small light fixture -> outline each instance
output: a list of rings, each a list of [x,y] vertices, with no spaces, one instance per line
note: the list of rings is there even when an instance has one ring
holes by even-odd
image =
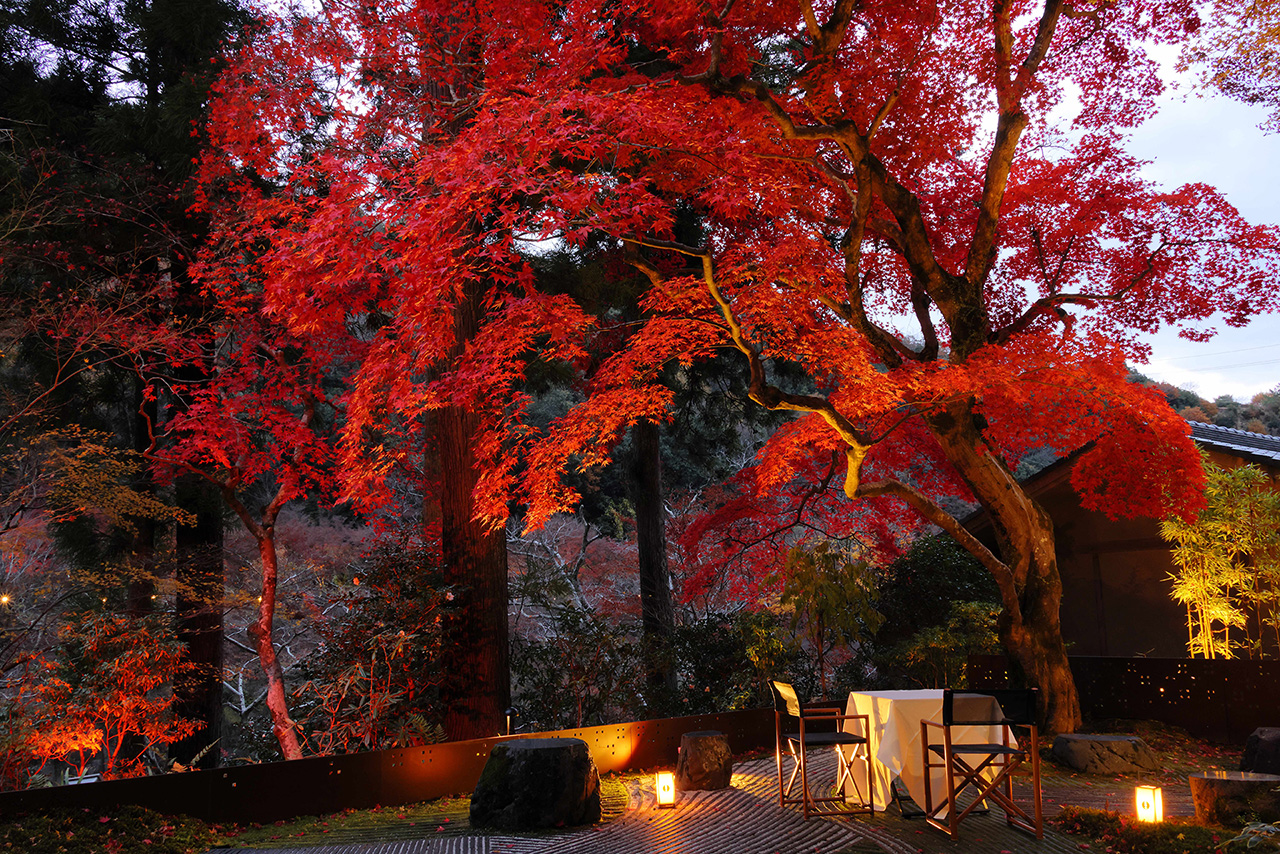
[[[655,792],[659,808],[675,808],[675,777],[673,772],[667,771],[661,771],[656,774],[655,781]]]
[[[1159,823],[1163,821],[1162,789],[1158,787],[1152,786],[1138,786],[1136,790],[1136,807],[1137,817],[1140,822],[1153,823]]]

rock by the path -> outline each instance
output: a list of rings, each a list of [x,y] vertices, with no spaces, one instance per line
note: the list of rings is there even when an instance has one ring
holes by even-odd
[[[1159,759],[1140,737],[1121,735],[1070,734],[1056,736],[1050,753],[1054,759],[1072,768],[1094,774],[1117,774],[1157,770],[1160,766]]]
[[[530,830],[593,823],[601,818],[599,775],[587,745],[582,739],[566,738],[513,740],[500,743],[493,748],[473,793],[470,809],[470,822],[475,827],[490,827],[503,830]]]
[[[1203,823],[1239,826],[1248,821],[1274,822],[1280,819],[1280,775],[1264,774],[1245,771],[1208,771],[1190,775],[1189,780],[1197,821]]]
[[[727,736],[718,731],[701,731],[682,734],[676,773],[676,788],[681,791],[722,789],[729,786],[732,775],[732,757]]]
[[[1280,727],[1258,727],[1247,739],[1239,770],[1270,774],[1280,774]]]

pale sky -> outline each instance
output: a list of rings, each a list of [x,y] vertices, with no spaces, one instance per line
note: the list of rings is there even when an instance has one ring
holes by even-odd
[[[1267,111],[1221,97],[1199,97],[1175,91],[1162,97],[1162,112],[1136,132],[1129,148],[1135,156],[1150,161],[1143,174],[1170,189],[1189,182],[1203,182],[1216,187],[1252,223],[1280,224],[1280,134],[1265,135],[1258,128]],[[1154,347],[1151,364],[1134,366],[1145,375],[1189,389],[1210,400],[1225,393],[1245,402],[1256,393],[1272,390],[1280,384],[1280,315],[1261,315],[1241,330],[1216,324],[1219,334],[1206,343],[1191,343],[1168,332],[1149,338]]]

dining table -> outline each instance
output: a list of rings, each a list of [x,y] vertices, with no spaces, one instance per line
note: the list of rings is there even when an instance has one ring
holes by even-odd
[[[873,806],[878,811],[885,810],[892,799],[892,780],[899,778],[910,796],[920,807],[926,806],[921,736],[921,720],[941,721],[944,691],[939,689],[850,692],[845,714],[868,716],[874,750],[869,763],[853,763],[851,782],[845,782],[844,793],[854,799],[867,792],[867,768],[874,777]],[[953,741],[998,742],[1001,736],[1001,726],[970,725],[953,727]],[[931,786],[937,800],[946,800],[946,771],[939,768],[931,771]],[[847,721],[846,727],[858,725]]]

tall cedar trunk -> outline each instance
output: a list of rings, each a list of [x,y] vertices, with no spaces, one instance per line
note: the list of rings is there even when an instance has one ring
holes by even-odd
[[[508,648],[508,570],[505,529],[492,530],[474,519],[473,491],[479,475],[472,447],[480,419],[465,407],[447,407],[439,411],[437,421],[441,492],[440,499],[443,572],[445,582],[453,587],[454,598],[442,620],[442,672],[441,697],[444,708],[444,728],[449,739],[458,740],[492,736],[504,732],[505,712],[511,702]],[[475,335],[479,325],[478,295],[473,294],[456,309],[456,355],[461,353],[464,343]]]
[[[659,436],[659,424],[649,420],[636,422],[633,428],[634,453],[632,471],[632,486],[636,517],[639,577],[644,648],[649,686],[675,689],[675,675],[669,653],[669,641],[674,632],[674,611],[667,563]]]
[[[1053,522],[1046,512],[1027,495],[1006,465],[990,451],[982,436],[971,402],[961,401],[927,420],[948,458],[987,511],[992,522],[999,557],[1013,574],[1013,585],[1001,584],[1003,609],[998,624],[999,636],[1010,658],[1014,679],[1040,689],[1041,719],[1049,732],[1073,733],[1081,723],[1080,705],[1061,634],[1060,609],[1062,586],[1056,562]]]
[[[218,764],[222,720],[223,614],[224,585],[222,500],[218,490],[204,480],[188,476],[180,479],[177,486],[178,505],[195,516],[195,526],[179,525],[176,534],[176,564],[178,637],[186,649],[186,660],[195,667],[175,682],[174,714],[203,724],[197,733],[170,746],[170,756],[188,767],[203,752],[197,767],[212,768]]]
[[[273,622],[278,572],[277,553],[274,541],[274,524],[266,524],[253,531],[258,547],[262,568],[263,585],[257,620],[249,626],[249,633],[253,640],[267,681],[266,703],[272,722],[273,730],[285,759],[300,759],[302,754],[294,723],[289,715],[282,668],[277,657],[273,640]]]

